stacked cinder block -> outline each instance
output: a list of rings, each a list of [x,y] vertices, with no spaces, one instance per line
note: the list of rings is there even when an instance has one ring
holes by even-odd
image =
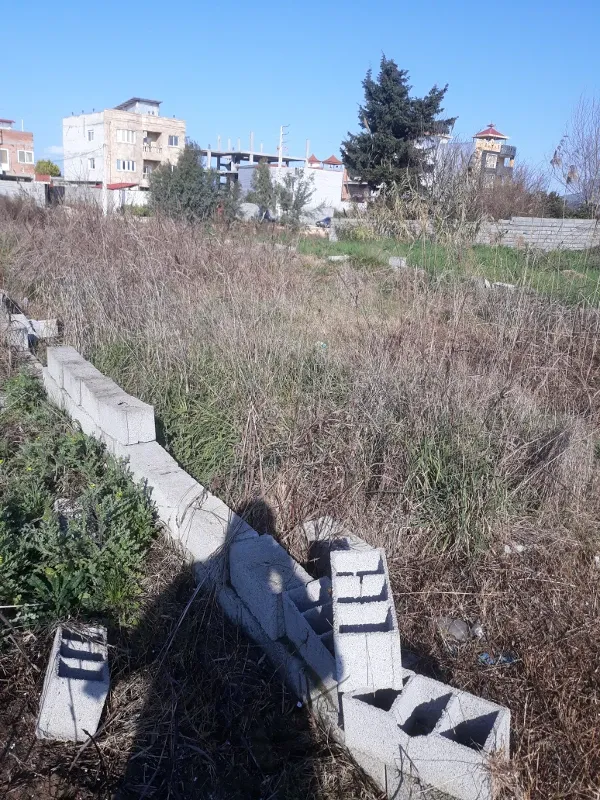
[[[331,552],[331,574],[333,597],[334,642],[340,693],[358,689],[375,691],[381,689],[402,689],[403,676],[399,632],[384,551],[380,549],[361,550],[335,550]]]
[[[60,625],[56,632],[44,682],[35,734],[40,738],[73,741],[83,741],[96,733],[99,724],[109,687],[108,654],[105,629],[100,627],[89,627],[75,631]]]
[[[365,541],[347,529],[339,522],[328,516],[324,516],[304,523],[301,527],[303,534],[306,538],[309,554],[309,568],[319,576],[331,576],[330,552],[337,550],[346,550],[363,551],[372,549]]]
[[[509,745],[510,713],[508,709],[426,677],[405,672],[405,687],[400,691],[366,692],[362,690],[344,694],[342,698],[345,738],[348,747],[362,752],[386,766],[388,775],[399,774],[460,800],[489,800],[492,796],[491,773],[489,767],[490,757],[508,757]]]

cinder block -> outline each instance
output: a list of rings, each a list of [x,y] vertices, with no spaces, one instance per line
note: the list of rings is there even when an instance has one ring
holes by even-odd
[[[37,738],[71,741],[84,741],[97,731],[109,687],[108,653],[105,628],[88,628],[76,631],[60,626],[56,632],[45,678],[36,728]]]
[[[322,684],[328,689],[334,690],[337,685],[337,680],[333,641],[333,618],[331,584],[328,578],[321,578],[283,594],[283,607],[285,631],[288,638],[296,647],[298,653],[314,672]]]
[[[51,375],[47,367],[42,367],[42,379],[44,387],[50,401],[60,409],[65,409],[65,393],[59,386]]]
[[[100,432],[95,422],[81,407],[77,405],[67,393],[63,389],[63,395],[64,409],[71,418],[79,423],[83,433],[89,436],[100,438]]]
[[[399,690],[402,686],[403,675],[399,631],[390,586],[384,550],[370,548],[362,550],[336,550],[331,552],[335,655],[340,693],[361,689],[365,691],[390,690]]]
[[[64,364],[71,362],[85,363],[85,361],[75,348],[68,346],[47,347],[47,367],[51,376],[60,388],[64,390]]]
[[[282,598],[284,592],[309,584],[314,579],[270,536],[264,535],[258,537],[235,543],[229,548],[229,568],[231,585],[261,625],[263,629],[272,640],[280,639],[285,633]]]
[[[352,533],[339,522],[330,517],[326,516],[315,520],[308,521],[301,526],[308,542],[309,556],[309,568],[318,576],[331,576],[330,561],[330,552],[334,550],[356,550],[361,551],[373,549],[364,540]]]
[[[82,385],[85,380],[107,380],[104,375],[91,364],[84,359],[80,357],[79,360],[67,360],[63,362],[63,387],[78,407],[82,405]],[[90,410],[84,409],[88,415]]]
[[[510,716],[508,709],[420,675],[411,674],[401,692],[347,693],[342,698],[345,738],[348,749],[364,752],[424,784],[459,800],[491,800],[492,792],[489,759],[492,755],[508,757]]]
[[[88,414],[97,422],[98,426],[110,436],[120,442],[127,445],[154,441],[156,437],[154,408],[138,399],[127,394],[112,380],[104,376],[99,377],[86,370],[82,374],[80,383],[81,405]]]

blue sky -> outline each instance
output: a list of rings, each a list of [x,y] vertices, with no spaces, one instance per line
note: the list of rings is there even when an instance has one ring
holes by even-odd
[[[188,135],[201,144],[216,146],[217,135],[248,147],[249,133],[254,130],[256,145],[264,141],[265,150],[275,151],[280,124],[289,124],[288,151],[293,155],[304,155],[306,138],[320,159],[338,151],[347,130],[357,130],[357,105],[362,99],[361,82],[369,66],[376,72],[382,51],[410,73],[414,94],[423,94],[434,84],[450,84],[445,104],[447,115],[459,117],[454,133],[466,138],[492,121],[517,146],[519,159],[534,165],[546,163],[561,136],[573,106],[582,93],[597,93],[600,85],[600,8],[595,0],[505,0],[486,4],[470,0],[407,2],[401,0],[273,2],[247,3],[160,2],[153,0],[131,3],[109,1],[94,3],[29,1],[26,24],[12,25],[3,42],[5,78],[0,96],[0,116],[15,119],[34,132],[36,157],[60,158],[62,116],[114,106],[133,95],[163,100],[162,114],[186,119]]]

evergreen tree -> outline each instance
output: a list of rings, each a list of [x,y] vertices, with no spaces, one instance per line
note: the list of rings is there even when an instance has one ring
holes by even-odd
[[[36,162],[35,167],[35,173],[42,175],[48,175],[52,177],[59,177],[61,173],[60,169],[57,164],[52,161],[48,159],[41,159]]]
[[[365,102],[359,109],[359,120],[361,132],[354,134],[348,133],[348,138],[342,143],[341,152],[344,163],[353,175],[359,176],[373,188],[392,183],[405,184],[423,169],[425,153],[415,146],[415,142],[428,134],[447,133],[457,118],[437,119],[443,110],[441,104],[448,87],[440,88],[435,86],[422,98],[414,98],[410,96],[411,87],[408,83],[409,73],[405,70],[400,70],[394,60],[382,56],[378,78],[374,80],[370,69],[363,82]]]
[[[187,143],[175,166],[168,164],[163,164],[152,172],[150,178],[151,208],[158,212],[174,218],[183,218],[189,221],[206,220],[216,214],[231,218],[235,216],[239,202],[238,192],[230,192],[228,185],[221,185],[219,174],[202,166],[200,148],[195,143]]]
[[[268,214],[276,212],[277,200],[277,191],[272,179],[270,166],[266,161],[262,160],[255,169],[252,176],[251,190],[246,197],[247,202],[255,203],[259,208],[259,218],[262,220]]]

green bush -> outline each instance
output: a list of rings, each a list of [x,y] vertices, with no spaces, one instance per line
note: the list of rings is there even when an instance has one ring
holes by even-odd
[[[6,383],[6,406],[0,413],[0,605],[14,607],[15,615],[22,622],[48,621],[75,615],[105,616],[114,621],[125,622],[135,614],[142,563],[154,532],[151,508],[142,488],[134,485],[121,466],[108,456],[100,443],[73,429],[66,418],[46,402],[39,382],[33,377],[21,374]]]

